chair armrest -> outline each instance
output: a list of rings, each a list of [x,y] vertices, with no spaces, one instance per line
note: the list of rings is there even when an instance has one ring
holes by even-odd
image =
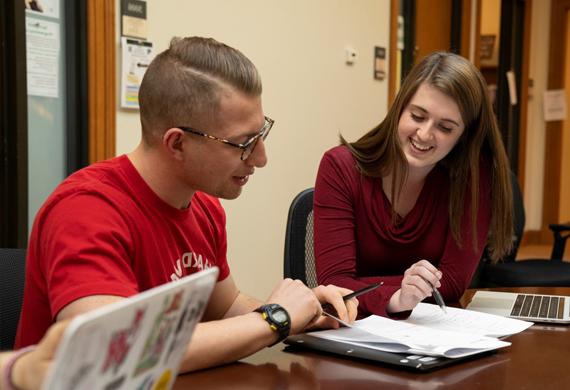
[[[570,222],[566,223],[560,224],[549,224],[549,227],[552,231],[554,235],[554,242],[551,257],[552,260],[558,259],[559,260],[563,258],[567,239],[570,237],[570,233],[562,234],[564,232],[570,232]]]
[[[570,222],[565,222],[567,223],[557,224],[549,224],[549,228],[554,232],[557,232],[570,231]]]

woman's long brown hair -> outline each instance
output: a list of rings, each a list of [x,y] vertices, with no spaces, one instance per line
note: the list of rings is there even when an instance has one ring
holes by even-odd
[[[460,109],[465,129],[455,147],[441,162],[448,170],[450,179],[450,199],[449,208],[451,232],[458,245],[462,245],[460,223],[464,208],[464,198],[468,181],[470,182],[472,242],[474,251],[477,246],[476,221],[478,209],[479,183],[479,164],[482,157],[490,162],[491,176],[491,221],[487,249],[492,260],[497,261],[511,251],[513,243],[513,206],[508,161],[491,103],[487,94],[487,86],[481,74],[474,65],[464,58],[455,54],[443,52],[436,52],[429,55],[413,68],[403,83],[385,119],[378,125],[355,142],[349,143],[341,135],[341,143],[347,146],[355,158],[359,168],[365,176],[380,177],[392,174],[391,199],[395,200],[399,198],[408,173],[408,164],[401,148],[398,133],[398,124],[402,113],[421,84],[428,84],[456,101]]]

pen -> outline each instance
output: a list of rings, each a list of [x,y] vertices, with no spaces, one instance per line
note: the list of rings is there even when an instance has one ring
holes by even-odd
[[[443,311],[443,312],[447,314],[447,312],[445,304],[443,299],[440,293],[437,289],[438,288],[433,287],[433,295],[435,300],[438,305]]]
[[[383,284],[383,282],[377,282],[379,283],[374,283],[367,286],[363,288],[346,295],[342,297],[344,301],[354,298],[371,291],[375,289]],[[334,308],[331,303],[322,304],[323,311],[336,317],[338,314]]]

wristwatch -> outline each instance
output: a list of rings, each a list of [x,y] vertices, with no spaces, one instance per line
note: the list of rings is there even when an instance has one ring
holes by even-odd
[[[270,345],[270,347],[278,343],[287,338],[290,332],[291,326],[291,322],[290,317],[287,311],[281,306],[277,304],[267,304],[259,307],[254,311],[261,313],[263,318],[269,325],[271,329],[279,334],[278,340],[274,343]]]

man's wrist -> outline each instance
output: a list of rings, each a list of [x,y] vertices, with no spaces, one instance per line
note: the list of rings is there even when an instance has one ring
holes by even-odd
[[[262,318],[268,323],[270,328],[274,333],[278,334],[277,340],[269,346],[272,346],[278,343],[288,337],[291,329],[291,322],[290,317],[287,311],[281,306],[277,304],[268,304],[258,307],[255,311],[261,314]]]

